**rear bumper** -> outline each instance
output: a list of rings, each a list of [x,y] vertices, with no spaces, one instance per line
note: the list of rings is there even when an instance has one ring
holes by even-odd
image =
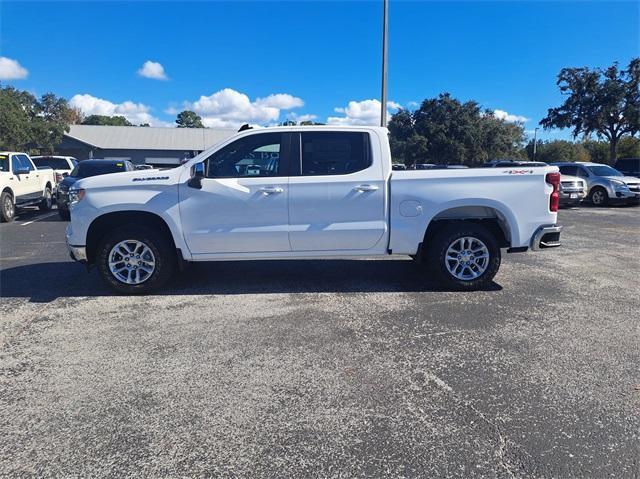
[[[531,249],[535,251],[542,249],[558,247],[561,246],[560,238],[560,234],[563,228],[561,225],[550,225],[538,227],[531,240]]]

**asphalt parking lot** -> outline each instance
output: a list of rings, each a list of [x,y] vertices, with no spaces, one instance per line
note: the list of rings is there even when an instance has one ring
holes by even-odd
[[[411,477],[638,477],[640,471],[640,328],[639,323],[640,207],[561,210],[564,247],[553,251],[507,255],[490,291],[470,293],[446,292],[423,280],[411,260],[225,262],[193,266],[161,294],[143,297],[113,296],[102,284],[95,270],[90,273],[68,259],[63,234],[66,225],[53,213],[26,212],[12,224],[0,224],[0,317],[0,476],[124,476],[341,477],[368,476]]]

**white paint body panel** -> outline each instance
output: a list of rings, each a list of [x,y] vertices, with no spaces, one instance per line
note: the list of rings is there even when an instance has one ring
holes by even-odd
[[[120,211],[144,211],[157,214],[167,223],[176,245],[186,260],[197,261],[282,258],[303,258],[386,255],[390,250],[395,254],[415,254],[431,221],[436,218],[492,215],[500,220],[512,247],[528,246],[535,231],[541,226],[556,224],[557,214],[549,211],[549,198],[553,188],[544,181],[546,173],[558,171],[557,167],[429,170],[419,171],[391,171],[391,160],[386,129],[377,127],[308,127],[271,127],[269,131],[296,132],[305,131],[356,131],[369,133],[372,150],[372,165],[364,170],[347,175],[264,178],[204,179],[200,190],[188,186],[192,165],[202,161],[227,144],[244,136],[261,133],[266,130],[248,130],[225,140],[182,165],[170,170],[144,170],[104,175],[80,180],[75,187],[86,189],[85,199],[71,208],[71,222],[67,232],[67,242],[72,245],[85,245],[88,228],[93,220],[105,213]],[[265,194],[260,190],[265,187],[283,190],[275,194]],[[370,191],[358,190],[365,185]]]

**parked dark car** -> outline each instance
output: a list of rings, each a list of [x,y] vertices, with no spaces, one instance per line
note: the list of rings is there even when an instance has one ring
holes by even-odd
[[[64,220],[70,220],[69,201],[69,190],[78,180],[89,177],[119,172],[130,171],[134,171],[134,166],[130,161],[116,160],[93,159],[79,162],[71,172],[58,184],[57,199],[56,197],[59,216]]]
[[[616,161],[614,168],[624,174],[625,176],[640,177],[640,158],[624,158]]]

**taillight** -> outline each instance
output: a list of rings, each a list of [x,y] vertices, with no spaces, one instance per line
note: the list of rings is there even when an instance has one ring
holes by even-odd
[[[559,201],[560,199],[559,194],[559,190],[561,178],[561,174],[557,172],[553,173],[548,173],[545,178],[545,181],[549,184],[553,186],[553,190],[550,197],[550,205],[549,207],[551,212],[557,212],[559,208]]]

